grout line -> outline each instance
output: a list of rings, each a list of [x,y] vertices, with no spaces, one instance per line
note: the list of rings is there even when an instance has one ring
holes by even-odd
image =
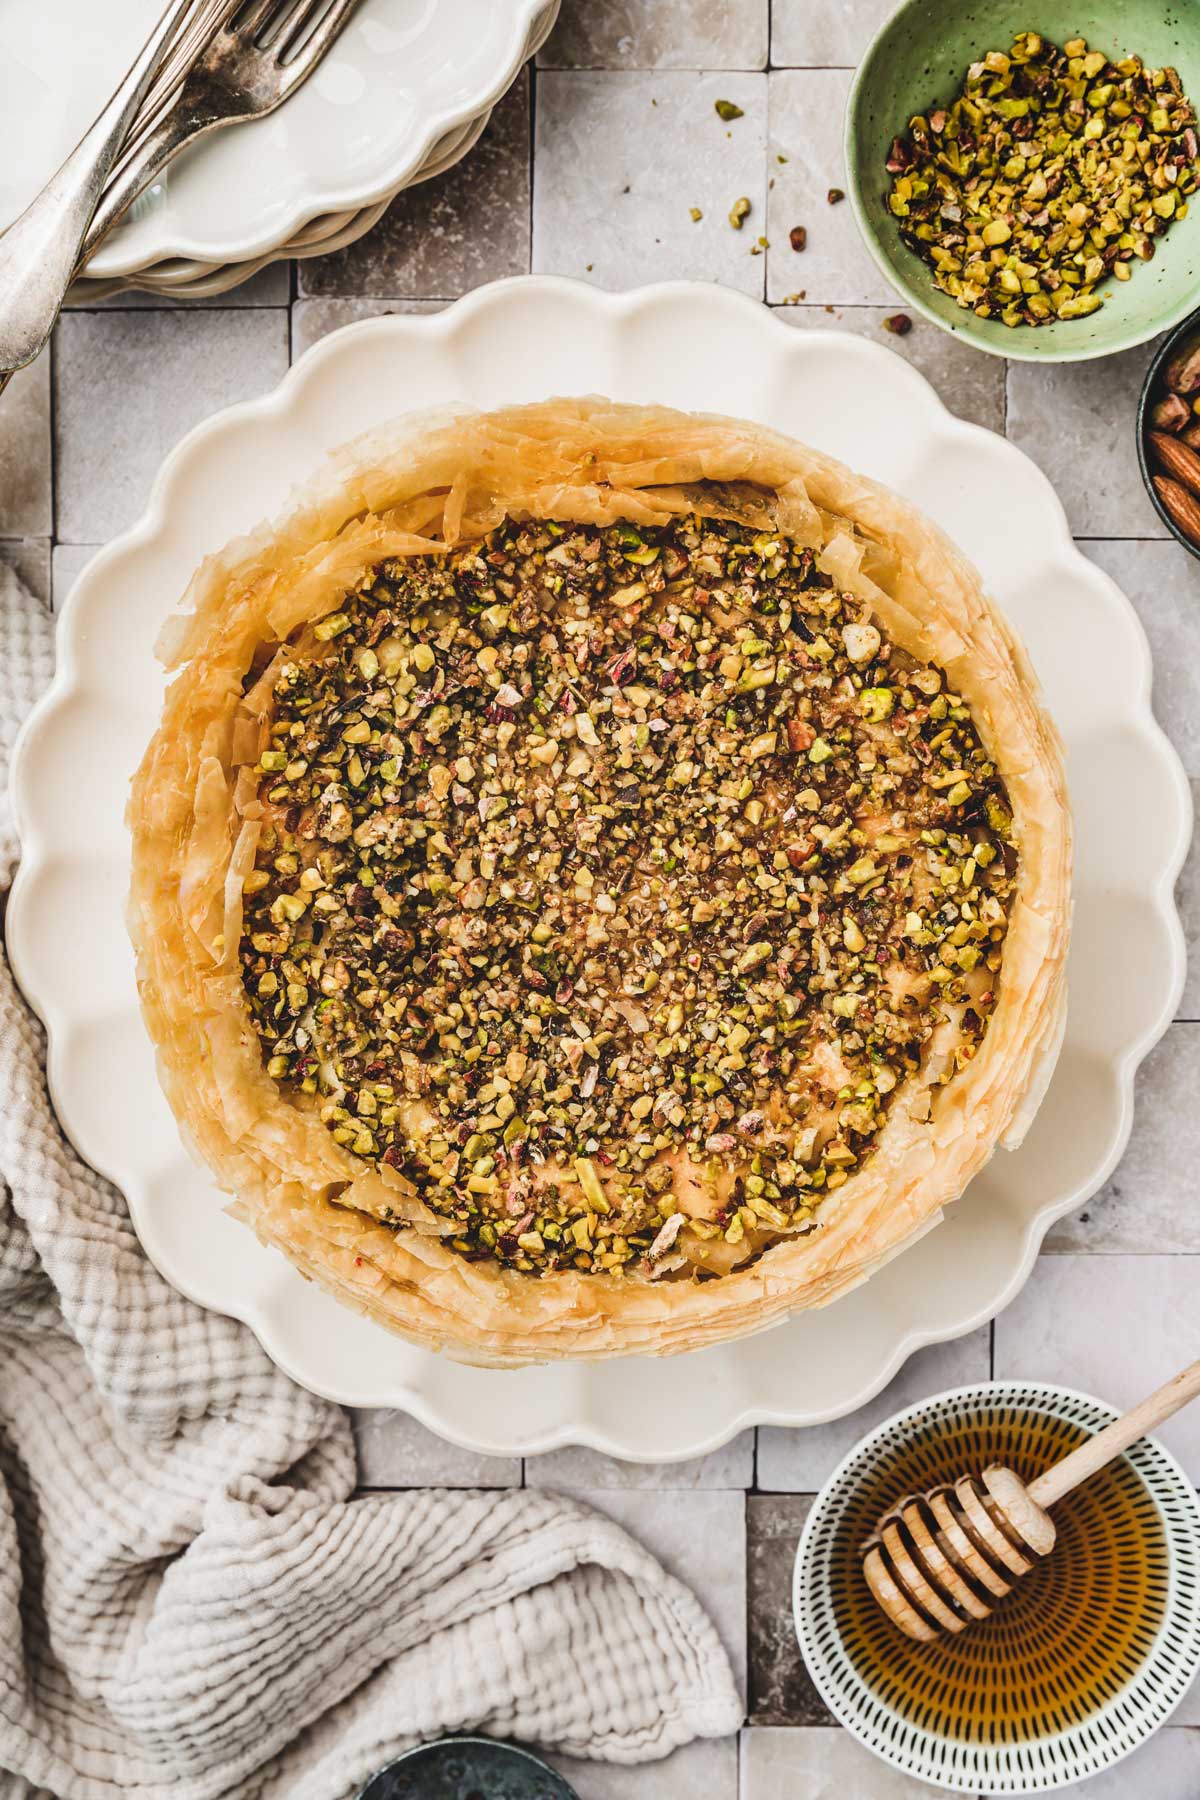
[[[299,305],[356,302],[369,302],[383,307],[451,305],[473,289],[466,289],[462,293],[449,295],[375,295],[358,291],[335,292],[316,294],[297,294],[292,304]]]
[[[53,612],[54,600],[53,566],[58,524],[58,450],[56,429],[58,386],[58,334],[55,328],[46,349],[48,360],[48,400],[50,511],[49,527],[50,561],[48,604]]]
[[[743,1722],[738,1734],[738,1745],[735,1773],[737,1792],[741,1792],[741,1763],[740,1746],[741,1732],[748,1728],[754,1711],[756,1660],[752,1654],[752,1644],[754,1617],[750,1573],[750,1523],[748,1506],[743,1507],[743,1556],[744,1568],[743,1591],[743,1625],[745,1682],[743,1696]]]
[[[186,296],[171,303],[166,296],[153,295],[146,290],[129,290],[143,295],[143,304],[119,304],[127,295],[116,296],[114,304],[76,304],[63,310],[62,317],[67,319],[79,316],[110,316],[134,313],[166,312],[184,315],[228,312],[232,311],[255,314],[266,314],[284,310],[290,305],[290,299],[258,305],[233,298],[239,290],[235,287],[227,291],[230,299],[223,295],[210,297],[221,301],[220,305],[189,304]]]
[[[411,1495],[427,1493],[432,1490],[463,1493],[486,1492],[499,1494],[517,1491],[512,1484],[490,1487],[485,1484],[475,1483],[422,1482],[404,1486],[360,1483],[356,1484],[355,1493],[362,1496]]]
[[[529,272],[533,271],[536,168],[535,151],[537,135],[537,115],[539,72],[536,58],[530,63],[528,118],[528,222],[527,265]]]
[[[751,66],[719,64],[688,68],[659,65],[623,65],[618,66],[602,64],[539,67],[537,72],[544,76],[569,76],[587,73],[598,73],[623,77],[629,75],[650,75],[668,79],[677,76],[700,77],[735,75],[764,76],[771,72],[769,60],[767,65]],[[850,69],[851,65],[811,65],[815,68]],[[803,65],[786,65],[786,67],[807,67]]]
[[[765,65],[711,64],[700,67],[679,67],[660,65],[622,65],[601,64],[537,65],[538,72],[544,76],[571,76],[586,73],[596,73],[616,76],[639,75],[645,74],[663,77],[684,76],[722,76],[734,74],[764,76],[773,73],[837,72],[854,74],[858,64],[800,63],[773,63],[769,44],[768,59]]]
[[[58,539],[59,519],[59,491],[58,468],[59,452],[58,429],[58,366],[59,330],[57,321],[45,353],[49,356],[49,423],[50,455],[50,555],[51,565],[49,603],[53,611],[53,552]]]

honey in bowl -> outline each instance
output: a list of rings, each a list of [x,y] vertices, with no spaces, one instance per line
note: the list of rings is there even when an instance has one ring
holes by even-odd
[[[1054,1509],[1059,1536],[1053,1555],[1022,1579],[990,1618],[974,1623],[955,1637],[922,1644],[905,1637],[880,1611],[862,1574],[861,1551],[881,1516],[910,1494],[935,1487],[951,1472],[1005,1463],[1028,1481],[1075,1449],[1089,1434],[1078,1425],[1035,1410],[1000,1406],[988,1414],[951,1415],[885,1451],[849,1494],[835,1530],[829,1560],[832,1611],[845,1654],[876,1699],[913,1728],[965,1743],[1025,1745],[1079,1725],[1115,1698],[1142,1668],[1164,1619],[1169,1591],[1169,1551],[1161,1514],[1141,1477],[1124,1458],[1100,1471]]]

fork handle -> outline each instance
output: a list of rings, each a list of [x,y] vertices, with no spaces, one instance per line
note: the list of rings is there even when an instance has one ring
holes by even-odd
[[[1200,1360],[1196,1360],[1138,1405],[1085,1442],[1063,1459],[1049,1468],[1028,1487],[1029,1498],[1045,1509],[1051,1506],[1200,1394]]]
[[[110,232],[118,224],[129,208],[185,143],[220,122],[211,108],[191,99],[185,87],[173,104],[116,170],[100,197],[77,257],[76,273],[81,271]]]
[[[0,238],[0,370],[10,372],[27,364],[38,354],[52,330],[76,266],[79,249],[129,125],[151,81],[166,43],[195,0],[171,0],[123,81],[83,138],[43,189]]]

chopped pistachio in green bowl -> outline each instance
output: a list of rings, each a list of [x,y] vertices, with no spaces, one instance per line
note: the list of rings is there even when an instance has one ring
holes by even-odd
[[[1187,214],[1154,240],[1152,258],[1131,260],[1129,280],[1106,278],[1096,290],[1104,303],[1086,316],[1009,327],[998,317],[983,318],[934,285],[933,269],[904,242],[887,202],[893,176],[886,169],[893,138],[907,136],[910,118],[951,104],[961,90],[968,67],[993,50],[1007,52],[1019,33],[1033,32],[1059,46],[1079,37],[1115,62],[1135,54],[1150,68],[1174,66],[1194,107],[1200,110],[1200,0],[958,0],[904,0],[873,40],[859,68],[848,102],[845,128],[848,189],[865,241],[883,273],[913,308],[983,351],[1024,360],[1086,360],[1126,349],[1177,323],[1195,308],[1200,291],[1200,193],[1192,195]]]

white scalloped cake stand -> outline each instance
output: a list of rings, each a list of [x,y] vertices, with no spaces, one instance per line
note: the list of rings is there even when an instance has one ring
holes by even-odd
[[[440,315],[386,317],[350,327],[313,347],[274,394],[221,413],[189,435],[163,466],[143,521],[89,564],[62,611],[57,680],[22,736],[14,788],[24,857],[9,909],[8,938],[19,980],[50,1031],[50,1088],[64,1126],[84,1156],[125,1191],[144,1246],[167,1277],[203,1304],[246,1319],[277,1362],[307,1386],[350,1404],[402,1407],[448,1438],[481,1451],[513,1455],[579,1442],[628,1459],[665,1460],[705,1453],[753,1422],[804,1425],[848,1413],[871,1397],[919,1345],[969,1332],[1008,1304],[1024,1282],[1048,1225],[1090,1196],[1115,1166],[1130,1132],[1134,1070],[1170,1020],[1182,988],[1185,948],[1171,893],[1190,835],[1190,794],[1179,762],[1151,715],[1149,650],[1134,611],[1110,580],[1074,548],[1059,501],[1038,469],[1009,442],[950,416],[925,380],[892,352],[854,336],[789,328],[756,304],[713,285],[671,284],[614,296],[573,282],[529,277],[481,289]],[[1077,836],[1076,916],[1066,1037],[1052,1086],[1023,1147],[996,1155],[940,1225],[844,1300],[747,1340],[683,1357],[484,1372],[416,1349],[341,1307],[225,1214],[212,1180],[182,1150],[137,1008],[132,957],[122,918],[129,852],[123,818],[127,782],[156,723],[164,684],[152,644],[202,556],[282,507],[327,451],[395,414],[453,402],[481,406],[584,392],[747,416],[806,439],[887,483],[933,515],[974,560],[1026,641],[1065,741]]]

